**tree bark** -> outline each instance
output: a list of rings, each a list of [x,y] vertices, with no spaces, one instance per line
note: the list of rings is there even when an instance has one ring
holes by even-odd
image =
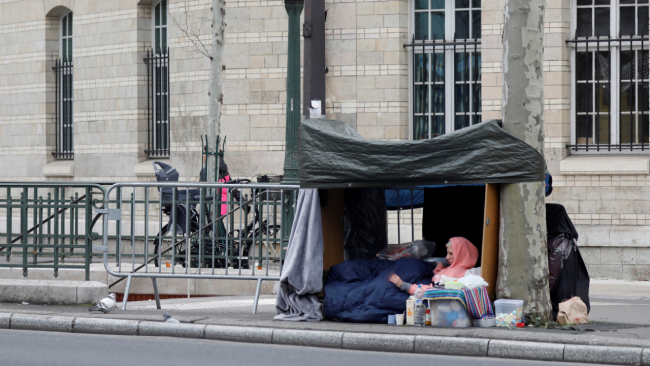
[[[220,133],[220,126],[221,108],[223,101],[221,79],[223,67],[223,60],[222,56],[223,52],[225,25],[225,4],[224,0],[212,0],[213,21],[212,28],[212,45],[210,75],[209,110],[208,131],[207,143],[208,151],[217,152],[218,146],[215,146],[217,137]],[[208,155],[206,163],[207,167],[206,182],[215,182],[215,173],[217,168],[217,155]]]
[[[497,282],[497,298],[524,299],[524,313],[528,316],[538,316],[550,320],[552,316],[548,283],[548,274],[547,237],[544,182],[533,183],[501,184],[501,214],[499,268]],[[544,133],[543,66],[543,33],[545,0],[506,0],[503,40],[503,125],[504,129],[527,143],[543,154]]]

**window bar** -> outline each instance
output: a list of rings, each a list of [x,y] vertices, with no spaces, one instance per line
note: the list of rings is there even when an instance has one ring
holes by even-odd
[[[167,51],[165,58],[166,64],[165,68],[166,74],[165,84],[166,100],[165,106],[166,128],[166,138],[167,138],[165,151],[167,156],[171,155],[170,154],[170,120],[169,87],[170,83],[169,74],[169,48],[168,46]]]
[[[478,67],[479,63],[479,62],[477,54],[478,54],[477,49],[478,39],[475,38],[473,39],[474,43],[474,56],[475,62],[472,63],[472,66],[473,70],[471,76],[472,77],[476,74],[477,78],[478,77],[478,73],[479,72],[474,69]],[[478,109],[474,110],[473,112],[473,116],[477,117],[476,119],[476,123],[479,123],[478,115]],[[478,89],[478,79],[474,80],[474,84]],[[478,95],[474,95],[474,98],[478,98]],[[482,103],[479,99],[478,103]],[[472,95],[472,93],[470,90],[470,95]],[[477,103],[477,109],[479,106]]]
[[[437,129],[437,117],[436,112],[435,97],[434,93],[436,89],[437,73],[436,67],[437,63],[436,44],[437,39],[435,34],[433,34],[432,54],[431,63],[431,71],[429,72],[431,80],[431,89],[432,87],[431,97],[432,98],[431,109],[429,134],[430,139],[435,137],[435,132]]]
[[[61,138],[60,157],[65,156],[66,140],[65,128],[66,124],[67,116],[67,110],[65,101],[67,93],[67,82],[65,72],[65,62],[63,62],[61,71],[62,83],[61,103],[62,113],[62,117],[60,125],[61,130],[56,133],[61,133]]]
[[[596,112],[596,116],[594,136],[596,144],[597,151],[599,151],[600,143],[600,138],[599,131],[600,133],[599,124],[600,120],[599,119],[599,109],[600,105],[599,96],[600,79],[598,75],[599,75],[599,58],[600,48],[599,35],[596,38],[597,51],[596,49],[595,62],[595,97],[596,97],[594,107]]]
[[[67,158],[72,159],[74,151],[73,144],[74,135],[73,134],[73,116],[74,112],[73,107],[74,94],[73,81],[73,65],[71,62],[68,69],[69,71],[69,93],[68,106],[69,110],[68,131],[69,138],[68,143],[68,151]]]
[[[147,150],[151,150],[151,112],[151,104],[150,97],[148,94],[147,101],[147,122],[148,126],[147,141]],[[145,61],[147,62],[147,90],[149,95],[149,86],[151,82],[151,75],[150,70],[151,64],[150,60],[151,56],[151,51],[147,49]]]
[[[442,48],[443,66],[444,64],[443,73],[443,87],[442,89],[445,94],[444,98],[443,109],[443,123],[446,125],[446,114],[447,110],[446,105],[446,97],[447,99],[446,90],[447,79],[446,76],[446,67],[447,69],[445,54],[446,54],[445,45],[446,34],[443,31],[442,44]],[[445,133],[447,133],[446,129],[445,125]]]
[[[425,92],[426,97],[427,107],[432,108],[430,101],[432,100],[431,92],[429,92],[430,85],[428,85],[427,80],[428,73],[426,73],[427,64],[427,60],[425,46],[425,38],[422,41],[422,59],[424,66],[422,77],[422,82],[423,90],[427,90],[426,94]],[[432,138],[431,131],[431,127],[430,118],[431,108],[428,114],[425,107],[422,112],[424,118],[426,122],[428,129],[428,138]],[[425,97],[423,97],[423,107],[424,105]]]
[[[648,99],[645,96],[645,90],[643,87],[643,81],[644,81],[642,69],[643,66],[648,67],[648,65],[643,65],[643,45],[644,37],[641,37],[641,53],[638,55],[642,62],[639,62],[639,76],[640,86],[639,91],[644,92],[640,100],[643,101]],[[640,108],[645,102],[637,103],[641,112],[641,151],[645,151],[645,108]],[[638,94],[637,97],[638,100]]]
[[[155,150],[157,156],[160,149],[161,144],[160,127],[161,115],[162,111],[161,106],[161,88],[162,80],[161,59],[160,55],[156,55],[156,70],[155,68],[156,83],[155,94],[156,106],[155,131],[155,139],[156,143]]]
[[[59,145],[59,135],[60,115],[61,111],[60,100],[60,89],[61,87],[59,79],[60,75],[60,59],[56,59],[55,64],[55,99],[55,151],[55,155],[58,159]]]
[[[469,58],[467,54],[467,39],[464,39],[463,46],[463,56],[465,59],[464,71],[465,73],[465,80],[463,80],[463,84],[467,85],[467,90],[469,93],[468,97],[469,105],[465,105],[465,118],[467,118],[467,127],[471,126],[472,122],[469,120],[470,116],[468,114],[471,108],[472,102],[472,94],[469,90],[472,84],[470,81],[471,79],[469,75],[469,69],[470,71],[469,62]]]
[[[608,83],[609,83],[610,97],[610,104],[608,110],[608,127],[609,125],[608,131],[612,132],[611,131],[612,127],[611,120],[611,92],[612,88],[611,67],[612,54],[611,47],[611,35],[607,35],[607,44],[608,56],[610,60],[610,69]],[[611,151],[611,134],[610,132],[610,136],[608,139],[608,151]]]
[[[620,73],[621,68],[619,64],[618,69],[618,70],[615,71],[619,74],[618,88],[619,86],[619,104],[618,108],[619,112],[619,118],[618,122],[619,130],[619,142],[618,146],[619,148],[619,152],[622,151],[622,127],[621,129],[622,123],[622,93],[621,86],[622,88],[621,76],[620,78],[621,72]],[[622,48],[622,35],[619,34],[618,40],[619,44],[619,53]],[[620,56],[619,59],[620,61]]]
[[[456,53],[457,49],[456,34],[454,31],[454,33],[453,40],[454,38],[453,47],[453,54],[452,52],[454,63],[454,67],[453,74],[454,72],[453,83],[452,101],[453,107],[452,111],[453,129],[456,130],[457,128],[456,121],[457,117],[456,102],[457,104],[455,91],[456,85],[455,67],[457,54]]]
[[[436,90],[437,74],[437,60],[436,43],[437,39],[435,34],[433,34],[432,56],[431,71],[430,73],[432,82],[432,87],[434,91]],[[435,131],[437,131],[438,118],[436,114],[437,112],[435,108],[435,103],[434,101],[432,104],[431,126],[429,134],[431,138],[435,137]],[[432,98],[435,102],[435,97],[432,92]],[[443,40],[444,43],[444,37]]]
[[[417,68],[416,63],[416,58],[415,47],[413,47],[412,49],[412,53],[413,75],[413,88],[412,92],[413,96],[412,101],[413,99],[413,112],[412,116],[413,120],[413,140],[415,140],[416,133],[415,129],[416,123],[416,110],[415,106],[416,94],[415,82],[416,78],[416,72]],[[415,36],[413,33],[412,39],[412,43],[415,44]]]
[[[435,115],[435,111],[433,103],[435,99],[432,93],[436,90],[435,83],[435,79],[433,79],[433,82],[426,86],[429,91],[427,94],[428,98],[428,102],[429,112],[426,117],[427,125],[428,130],[427,135],[428,138],[433,138],[433,120]],[[429,61],[426,55],[426,51],[424,47],[424,40],[422,40],[422,60],[425,61],[425,71],[430,64],[433,69],[433,65],[426,61]],[[435,47],[436,36],[434,33],[433,38],[433,52],[435,53],[436,45]],[[433,78],[433,74],[430,72],[426,72],[427,78]],[[426,83],[432,79],[427,80],[425,78],[424,82]]]
[[[586,109],[587,109],[585,121],[585,134],[586,138],[585,145],[585,151],[589,151],[589,133],[590,115],[592,111],[592,107],[590,102],[593,97],[590,92],[588,97],[586,92],[584,98],[587,98]],[[592,79],[594,74],[592,64],[589,59],[589,38],[585,37],[586,50],[585,54],[586,60],[586,64],[590,70],[592,68],[592,74],[587,76]],[[590,79],[586,80],[587,86],[590,84]]]
[[[630,91],[627,95],[627,100],[629,104],[630,108],[630,151],[634,150],[633,149],[632,145],[634,142],[634,117],[633,113],[634,109],[632,106],[632,93],[634,90],[634,74],[636,71],[636,62],[634,62],[634,51],[632,48],[632,35],[630,35]]]

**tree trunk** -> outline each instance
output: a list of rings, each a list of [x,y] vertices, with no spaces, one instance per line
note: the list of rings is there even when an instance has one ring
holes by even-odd
[[[212,49],[211,56],[209,106],[208,136],[207,143],[208,151],[217,152],[216,139],[220,132],[220,127],[221,107],[223,100],[221,78],[223,67],[223,60],[222,56],[223,52],[225,25],[225,5],[224,0],[212,0],[213,21],[212,30]],[[215,182],[215,174],[217,167],[216,155],[208,155],[206,163],[207,167],[206,182]]]
[[[551,319],[552,313],[548,283],[547,237],[544,182],[501,184],[501,216],[499,266],[497,285],[497,298],[524,299],[524,313],[528,316],[540,316],[545,319]],[[545,0],[506,0],[503,41],[503,128],[527,143],[543,154],[544,133],[543,94],[544,83],[543,72],[543,28]]]

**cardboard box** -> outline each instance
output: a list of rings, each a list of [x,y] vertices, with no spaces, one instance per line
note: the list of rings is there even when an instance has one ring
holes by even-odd
[[[414,326],[414,314],[415,304],[415,300],[412,296],[407,299],[406,304],[406,324]]]

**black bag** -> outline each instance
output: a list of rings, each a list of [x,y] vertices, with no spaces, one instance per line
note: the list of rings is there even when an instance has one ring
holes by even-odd
[[[587,269],[575,241],[578,239],[578,234],[564,207],[558,204],[546,204],[547,218],[547,230],[548,234],[547,243],[549,267],[549,279],[550,295],[554,316],[556,320],[559,307],[559,303],[577,295],[586,305],[590,312],[589,289],[589,277]]]

